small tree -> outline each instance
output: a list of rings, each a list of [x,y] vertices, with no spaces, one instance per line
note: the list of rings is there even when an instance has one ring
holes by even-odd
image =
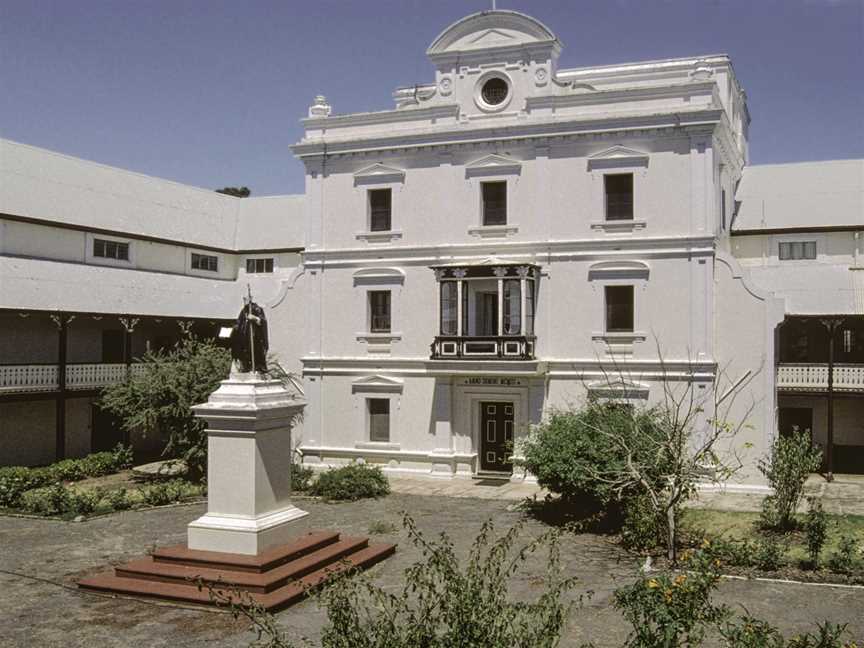
[[[128,431],[138,430],[161,435],[167,442],[162,456],[182,458],[190,469],[203,474],[206,469],[207,441],[203,421],[196,419],[191,407],[205,401],[227,375],[230,367],[230,353],[210,340],[202,340],[189,335],[168,352],[147,352],[140,360],[143,370],[130,375],[126,381],[107,387],[101,397],[101,406],[118,416],[124,429]]]
[[[627,414],[623,425],[597,427],[597,432],[606,437],[623,459],[619,465],[599,465],[587,467],[590,476],[608,487],[612,493],[622,498],[629,493],[640,493],[658,521],[665,526],[665,541],[668,560],[676,563],[680,513],[684,504],[694,493],[699,482],[708,479],[719,482],[730,477],[743,465],[731,442],[744,426],[756,403],[745,408],[739,423],[729,423],[737,399],[755,375],[749,371],[734,382],[728,380],[725,370],[720,370],[710,385],[695,382],[696,367],[691,366],[682,378],[671,377],[658,347],[662,373],[662,400],[658,405],[648,408],[629,404],[619,410]],[[610,387],[627,383],[629,377],[620,372],[616,377],[606,377]],[[654,421],[650,428],[657,434],[645,435],[643,418],[647,415]]]
[[[796,427],[789,436],[779,436],[775,438],[768,457],[759,460],[758,467],[774,490],[774,494],[764,498],[762,508],[762,522],[765,527],[786,529],[794,525],[794,516],[803,495],[804,485],[809,475],[820,468],[822,455],[820,450],[812,446],[809,431],[800,430]]]

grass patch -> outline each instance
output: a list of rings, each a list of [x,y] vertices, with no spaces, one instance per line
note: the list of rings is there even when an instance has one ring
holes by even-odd
[[[690,537],[702,536],[730,540],[753,540],[763,536],[775,535],[788,541],[788,546],[785,550],[784,557],[790,564],[797,564],[808,559],[806,536],[803,530],[804,515],[798,515],[796,520],[798,524],[795,529],[781,535],[759,531],[760,514],[755,512],[742,512],[705,509],[687,509],[683,516],[683,528]],[[828,531],[823,553],[825,557],[839,549],[839,544],[843,536],[853,536],[864,544],[864,516],[828,514]]]

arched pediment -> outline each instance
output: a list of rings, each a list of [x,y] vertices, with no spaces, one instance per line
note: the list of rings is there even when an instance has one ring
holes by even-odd
[[[427,50],[427,55],[433,58],[440,55],[460,53],[505,47],[521,47],[537,44],[553,45],[559,51],[561,45],[554,33],[539,21],[524,14],[514,11],[496,10],[476,13],[461,19],[450,25],[436,38]]]
[[[650,272],[650,266],[645,262],[634,260],[613,260],[593,263],[589,268],[589,279],[621,279],[626,278],[647,280]]]
[[[402,269],[394,267],[374,267],[372,268],[363,268],[354,272],[353,279],[355,285],[366,284],[391,284],[396,283],[400,284],[404,283],[405,273]]]
[[[612,400],[628,400],[639,399],[644,400],[648,398],[649,390],[649,386],[645,384],[621,378],[615,378],[605,381],[600,381],[589,384],[587,387],[589,394],[594,397]]]

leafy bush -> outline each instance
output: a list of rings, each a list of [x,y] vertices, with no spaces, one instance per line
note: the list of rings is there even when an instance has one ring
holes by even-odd
[[[623,522],[621,530],[622,543],[628,548],[639,551],[645,551],[653,549],[661,543],[664,531],[663,526],[657,518],[653,510],[648,504],[644,496],[635,496],[625,503],[624,508]]]
[[[753,566],[753,556],[755,552],[754,544],[746,540],[741,541],[716,538],[711,541],[710,550],[712,556],[724,563],[732,566],[745,567]]]
[[[310,489],[314,475],[314,470],[307,466],[292,462],[290,466],[290,471],[291,489],[296,492],[304,492]]]
[[[139,488],[142,501],[147,504],[153,506],[159,506],[177,502],[198,492],[193,485],[180,479],[175,479],[161,483],[156,483]]]
[[[822,507],[821,502],[816,498],[808,498],[809,508],[805,523],[808,552],[811,566],[815,569],[818,567],[819,557],[823,548],[827,535],[827,516]]]
[[[132,374],[126,381],[108,386],[103,392],[100,404],[103,408],[119,417],[125,430],[130,431],[140,429],[149,433],[162,435],[168,439],[162,455],[183,459],[192,470],[203,474],[206,470],[207,441],[204,421],[195,418],[191,406],[204,402],[228,374],[230,366],[230,353],[209,340],[201,340],[189,335],[168,352],[149,351],[140,359],[143,371]]]
[[[790,436],[777,435],[771,449],[770,456],[759,460],[758,467],[774,490],[774,494],[763,499],[762,521],[764,527],[786,529],[794,525],[794,516],[802,496],[805,482],[809,474],[819,469],[821,462],[821,450],[812,447],[809,431],[794,430]]]
[[[95,453],[89,455],[79,460],[83,473],[88,477],[97,477],[115,473],[131,467],[133,460],[132,450],[131,446],[125,446],[118,444],[112,451]]]
[[[326,608],[329,624],[321,635],[322,648],[552,648],[557,645],[571,605],[561,600],[576,585],[576,577],[566,577],[560,563],[559,532],[551,531],[518,547],[522,527],[519,523],[497,538],[491,522],[484,523],[470,550],[466,564],[461,564],[450,538],[443,533],[435,540],[427,540],[417,529],[412,519],[406,515],[403,520],[410,540],[420,551],[421,559],[406,569],[401,579],[402,591],[393,593],[391,588],[382,589],[363,573],[342,573],[318,594],[319,602]],[[271,616],[253,604],[237,605],[238,595],[210,588],[211,597],[251,620],[258,634],[259,645],[286,648],[295,645]],[[537,580],[538,589],[533,600],[511,600],[509,581],[523,569],[528,557],[546,550],[545,575]]]
[[[626,644],[629,648],[670,648],[680,646],[700,646],[708,624],[720,623],[727,613],[724,607],[711,604],[710,595],[720,579],[719,562],[707,551],[702,550],[695,552],[683,552],[681,562],[690,571],[676,575],[663,574],[652,577],[644,576],[633,584],[616,590],[614,604],[633,627]],[[703,546],[706,550],[710,545],[706,542]]]
[[[783,556],[786,546],[773,537],[768,536],[761,538],[756,542],[752,556],[752,564],[761,570],[766,571],[775,571],[783,565]]]
[[[69,512],[81,515],[87,515],[94,512],[102,499],[102,493],[98,490],[86,490],[88,491],[74,492],[69,492],[69,503],[68,508]]]
[[[23,467],[5,467],[0,469],[0,506],[9,507],[19,506],[21,496],[24,492],[50,484],[53,480],[53,476],[46,468],[38,468],[34,469]]]
[[[126,510],[132,507],[133,503],[126,488],[120,488],[109,491],[104,497],[105,502],[110,506],[112,510]]]
[[[657,437],[656,411],[643,409],[635,413],[624,407],[589,400],[580,410],[552,412],[549,418],[533,430],[518,448],[521,457],[517,462],[536,476],[540,485],[567,500],[593,499],[605,505],[615,502],[623,502],[636,493],[632,490],[625,492],[616,490],[606,481],[596,479],[597,474],[613,475],[621,472],[625,465],[625,456],[613,437],[617,434],[635,442],[636,447],[647,448],[646,441]]]
[[[23,510],[33,514],[46,516],[57,515],[71,511],[72,498],[68,489],[61,484],[52,484],[54,485],[34,489],[26,491],[20,498],[20,505]]]
[[[65,459],[50,465],[48,468],[53,475],[53,481],[78,481],[82,479],[86,476],[82,460],[72,459]]]
[[[339,468],[329,470],[320,474],[310,490],[311,494],[333,500],[356,500],[366,498],[375,498],[387,495],[390,491],[389,482],[380,467],[357,463],[353,463]]]
[[[837,550],[830,557],[828,563],[829,569],[835,573],[850,574],[858,567],[858,542],[852,535],[843,535],[839,541]]]

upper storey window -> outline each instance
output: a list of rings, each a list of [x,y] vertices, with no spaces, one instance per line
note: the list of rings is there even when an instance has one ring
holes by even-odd
[[[506,225],[507,221],[507,185],[506,181],[498,181],[494,182],[485,182],[481,184],[482,190],[482,225],[487,226]]]
[[[274,270],[274,258],[251,258],[246,260],[246,270],[247,274],[258,273],[272,273]]]
[[[370,232],[383,232],[390,231],[392,227],[392,191],[389,187],[384,189],[372,189],[368,191],[369,210],[370,218]]]
[[[633,220],[633,173],[625,174],[608,174],[604,176],[605,206],[606,221]]]
[[[789,241],[789,242],[779,242],[779,260],[815,260],[817,256],[816,241]]]
[[[93,239],[93,256],[96,257],[127,261],[129,260],[129,244],[124,242],[120,242],[101,239]]]

